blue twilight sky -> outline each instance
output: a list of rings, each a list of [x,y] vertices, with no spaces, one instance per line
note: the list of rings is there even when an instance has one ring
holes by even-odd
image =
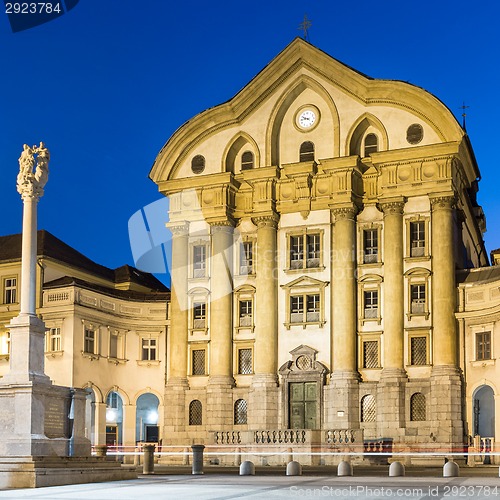
[[[498,165],[498,134],[494,125],[500,113],[500,50],[500,3],[496,0],[449,0],[412,2],[397,0],[343,2],[336,0],[255,0],[251,2],[139,0],[82,0],[70,12],[44,25],[13,34],[2,6],[0,20],[0,207],[3,215],[0,222],[0,234],[13,234],[21,231],[22,203],[14,187],[23,143],[34,144],[43,139],[51,152],[50,178],[39,206],[39,228],[44,228],[99,263],[113,268],[133,261],[128,238],[128,221],[133,213],[159,198],[156,186],[147,178],[155,157],[170,135],[189,118],[232,97],[296,36],[305,12],[312,21],[309,41],[327,53],[373,78],[404,80],[424,88],[442,100],[459,119],[463,100],[468,106],[467,127],[482,174],[478,199],[486,211],[488,230],[485,236],[488,250],[500,247],[499,195],[495,181]]]

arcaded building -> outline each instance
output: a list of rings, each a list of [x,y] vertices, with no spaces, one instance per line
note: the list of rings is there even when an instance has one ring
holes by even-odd
[[[225,437],[244,445],[278,430],[305,429],[307,438],[323,443],[337,432],[346,431],[365,440],[392,439],[394,449],[416,448],[461,449],[473,432],[467,420],[462,345],[457,319],[457,270],[489,266],[482,238],[486,218],[476,200],[479,172],[468,136],[447,107],[427,91],[405,82],[373,79],[350,68],[301,39],[296,39],[232,99],[197,115],[178,129],[161,150],[149,175],[170,202],[170,212],[164,216],[172,233],[172,296],[164,413],[164,443],[213,443]]]

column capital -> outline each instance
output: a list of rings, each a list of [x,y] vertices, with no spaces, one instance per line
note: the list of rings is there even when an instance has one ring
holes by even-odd
[[[177,222],[173,222],[166,224],[167,228],[171,230],[172,234],[175,236],[184,236],[188,234],[189,230],[189,222],[184,221],[181,221]]]
[[[433,211],[440,209],[451,209],[455,208],[456,204],[456,196],[453,192],[452,194],[430,195],[429,198],[431,205]]]
[[[270,227],[274,229],[277,229],[278,225],[278,217],[275,213],[271,215],[265,215],[254,217],[253,216],[252,221],[258,228],[265,227]]]
[[[234,225],[232,221],[230,220],[224,219],[226,220],[210,221],[209,221],[211,232],[211,234],[220,233],[224,232],[227,233],[232,233],[234,229]]]
[[[353,204],[351,205],[347,205],[336,207],[331,207],[331,214],[335,216],[336,221],[341,220],[353,220],[358,212],[358,207]]]
[[[390,215],[402,215],[404,208],[405,204],[405,200],[402,196],[398,198],[389,199],[385,200],[381,200],[379,204],[378,204],[380,209],[384,214],[385,216]]]

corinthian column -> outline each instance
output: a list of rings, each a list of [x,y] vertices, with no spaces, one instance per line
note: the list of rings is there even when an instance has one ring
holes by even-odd
[[[400,198],[381,202],[380,206],[384,214],[383,240],[384,278],[384,308],[383,312],[384,330],[384,359],[382,377],[404,377],[404,299],[403,236],[403,216],[404,200]]]
[[[357,331],[356,284],[356,225],[355,218],[357,211],[357,206],[351,205],[333,208],[331,212],[335,219],[331,260],[332,274],[332,322],[331,326],[332,372],[330,383],[326,389],[325,398],[325,426],[331,426],[339,428],[354,428],[359,427],[358,376],[356,358]]]
[[[220,384],[233,386],[234,382],[232,375],[232,317],[233,285],[232,281],[233,241],[233,226],[227,220],[219,223],[213,223],[211,227],[212,241],[211,274],[210,329],[210,384]]]
[[[332,296],[333,302],[332,306],[333,314],[332,344],[333,348],[333,378],[358,378],[356,358],[356,343],[357,339],[356,328],[356,258],[355,235],[355,216],[358,209],[354,206],[334,208],[331,213],[335,216],[335,228],[332,259],[332,275],[333,291]]]
[[[249,416],[249,428],[275,428],[278,424],[277,351],[278,343],[277,298],[277,219],[275,215],[256,217],[253,222],[257,225],[256,262],[255,336],[254,353],[254,373],[250,397]]]
[[[456,298],[454,254],[453,250],[455,217],[455,196],[451,193],[429,197],[432,209],[431,219],[432,281],[433,360],[433,366],[431,374],[431,399],[429,407],[429,420],[437,423],[435,437],[437,446],[440,450],[455,449],[463,444],[462,388],[462,377],[458,366],[457,345],[457,329],[455,316]]]
[[[168,225],[173,234],[172,245],[172,267],[170,271],[171,277],[171,313],[169,347],[169,372],[168,385],[182,385],[187,386],[188,311],[187,283],[188,277],[188,257],[189,253],[188,248],[188,239],[189,223],[181,222],[183,223],[172,223]]]

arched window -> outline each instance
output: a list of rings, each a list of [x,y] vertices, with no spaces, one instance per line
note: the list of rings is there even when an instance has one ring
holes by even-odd
[[[198,400],[192,400],[189,406],[189,425],[202,425],[202,403]]]
[[[254,156],[252,152],[250,151],[246,151],[242,154],[241,165],[241,170],[248,170],[254,168]]]
[[[361,400],[361,422],[376,422],[376,401],[374,395],[365,395]]]
[[[205,158],[201,155],[196,155],[192,160],[191,169],[193,173],[198,174],[202,173],[204,171],[205,167]]]
[[[314,145],[311,141],[307,141],[303,143],[302,143],[300,147],[300,162],[310,161],[314,161],[315,157],[314,156]]]
[[[370,155],[370,154],[378,151],[378,138],[374,133],[370,133],[366,135],[364,142],[364,157],[366,157]]]
[[[240,399],[235,402],[234,407],[234,424],[236,425],[247,424],[247,401],[243,399]]]
[[[425,396],[421,393],[414,393],[410,399],[410,421],[426,421],[426,400]]]

